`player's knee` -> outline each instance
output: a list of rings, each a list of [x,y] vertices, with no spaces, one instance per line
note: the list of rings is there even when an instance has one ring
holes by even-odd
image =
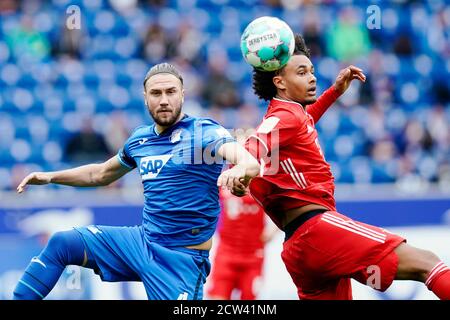
[[[84,244],[78,232],[74,230],[68,231],[62,231],[54,233],[49,240],[46,248],[44,252],[45,256],[50,256],[59,262],[64,265],[73,264],[79,264],[80,261],[83,261],[84,255]]]
[[[61,231],[54,233],[49,239],[49,240],[47,244],[47,249],[51,249],[53,251],[62,251],[66,249],[70,242],[67,238],[67,233],[69,233],[69,231]]]
[[[424,282],[432,268],[440,261],[439,257],[435,254],[429,250],[425,250],[413,247],[405,244],[398,247],[396,250],[397,255],[399,259],[399,262],[397,274],[397,279],[414,280]]]

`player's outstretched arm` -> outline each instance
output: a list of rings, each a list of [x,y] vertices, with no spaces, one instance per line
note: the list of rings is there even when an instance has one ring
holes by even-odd
[[[79,187],[88,187],[105,186],[115,181],[131,170],[121,165],[116,156],[100,164],[90,164],[66,170],[51,172],[33,172],[24,178],[17,188],[17,193],[22,193],[27,185],[42,185],[51,183]]]
[[[362,70],[352,65],[351,65],[346,68],[341,70],[336,78],[335,83],[320,96],[315,103],[311,104],[306,107],[306,111],[311,115],[315,123],[317,123],[321,117],[332,104],[347,90],[350,85],[351,81],[358,80],[365,83],[366,77]]]
[[[257,176],[260,170],[260,166],[258,162],[243,146],[236,142],[229,142],[224,144],[219,148],[218,153],[221,157],[235,165],[230,169],[224,171],[219,177],[217,181],[217,186],[227,187],[231,191],[236,188],[244,190],[250,179]]]

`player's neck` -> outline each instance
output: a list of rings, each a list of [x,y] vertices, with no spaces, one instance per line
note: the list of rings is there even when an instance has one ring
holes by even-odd
[[[273,98],[279,99],[277,100],[282,100],[282,101],[294,103],[300,105],[303,109],[304,107],[304,105],[300,102],[294,100],[287,96],[283,94],[278,94]]]
[[[162,126],[156,123],[155,124],[155,130],[158,135],[159,135],[169,128],[172,127],[178,123],[185,115],[185,114],[181,112],[179,116],[175,122],[172,125],[168,126]]]

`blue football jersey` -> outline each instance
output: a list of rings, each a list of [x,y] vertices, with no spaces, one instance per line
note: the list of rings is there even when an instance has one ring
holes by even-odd
[[[185,115],[178,123],[159,134],[155,131],[155,125],[137,127],[117,155],[121,164],[129,168],[138,168],[144,188],[145,204],[143,210],[143,224],[146,241],[154,241],[167,246],[184,246],[202,243],[210,238],[215,230],[220,210],[218,195],[217,179],[223,168],[224,160],[216,155],[218,148],[226,142],[235,141],[227,130],[211,119],[193,117]]]

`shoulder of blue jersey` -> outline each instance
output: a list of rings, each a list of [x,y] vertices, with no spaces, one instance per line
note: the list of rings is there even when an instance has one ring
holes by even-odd
[[[200,119],[202,125],[211,125],[213,126],[209,129],[212,130],[213,130],[218,137],[223,138],[232,138],[230,132],[217,122],[214,120],[207,118],[199,118],[199,121]]]
[[[141,136],[142,135],[147,135],[151,132],[150,130],[151,126],[146,125],[142,125],[137,127],[131,132],[130,138],[136,138]]]

